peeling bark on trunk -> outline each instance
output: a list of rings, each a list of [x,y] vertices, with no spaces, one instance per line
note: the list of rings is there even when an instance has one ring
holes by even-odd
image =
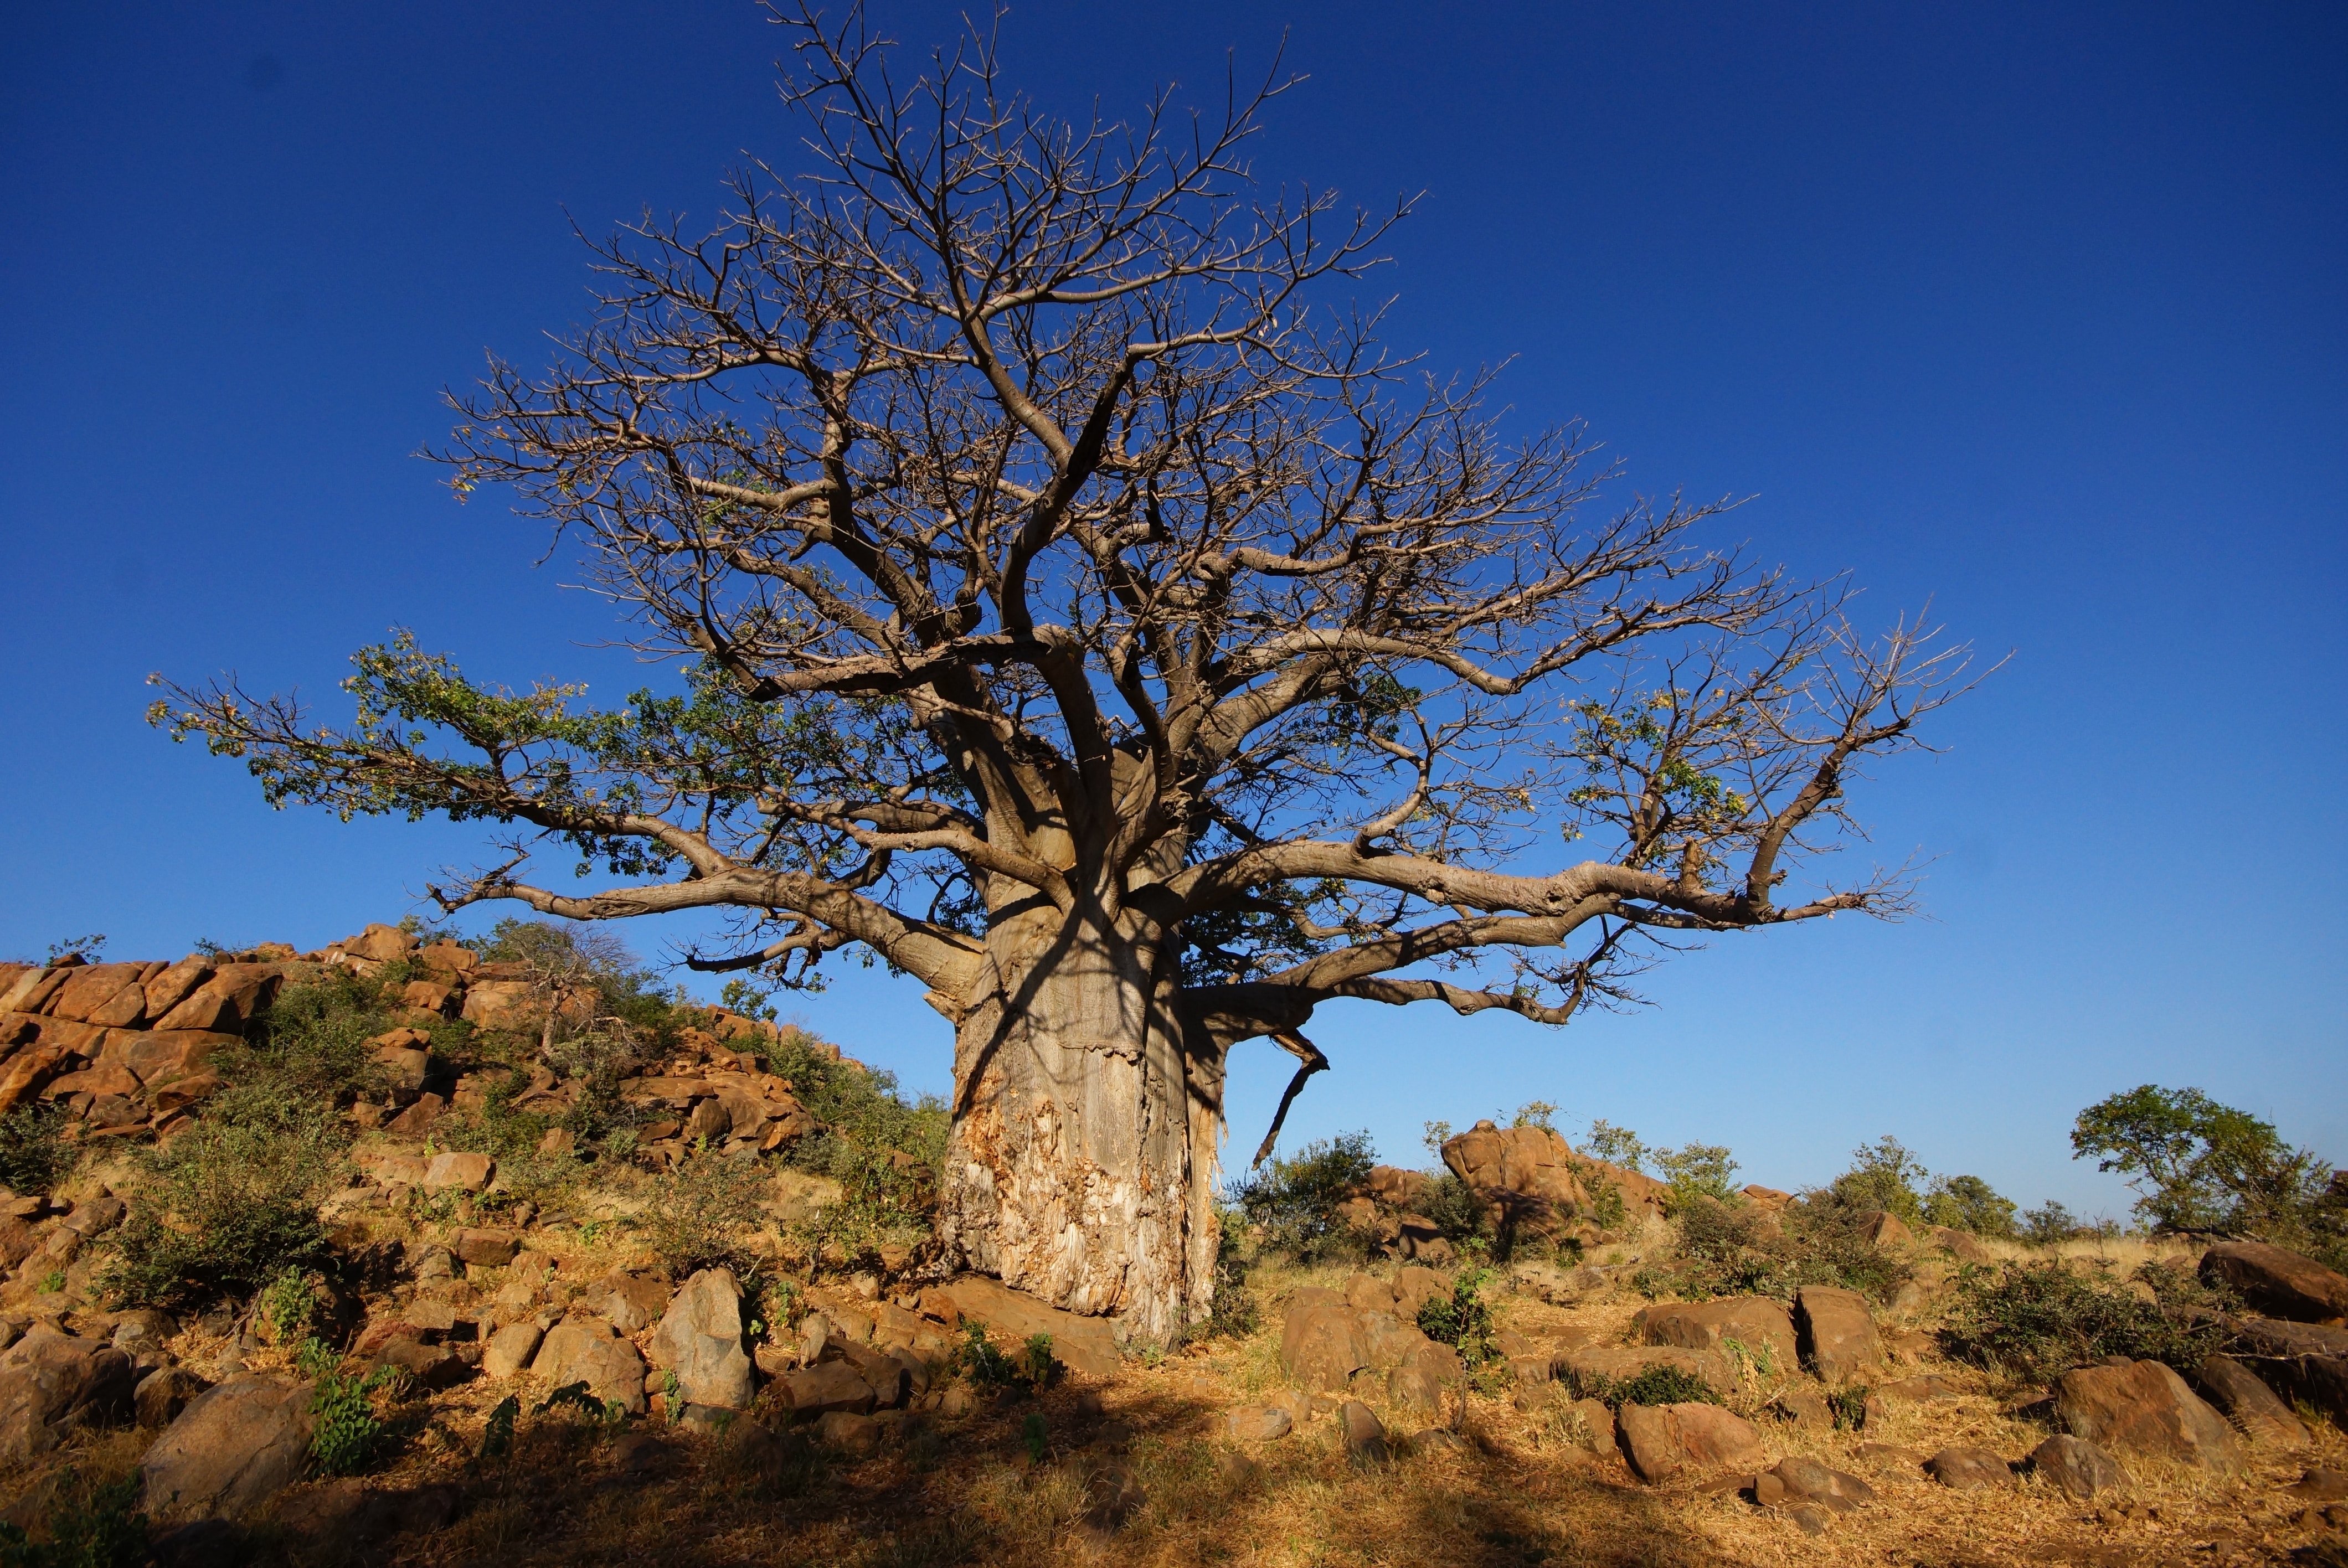
[[[949,1257],[1071,1311],[1116,1317],[1121,1338],[1161,1342],[1209,1311],[1219,1238],[1212,1205],[1221,1116],[1223,1049],[1204,1040],[1186,1040],[1176,1004],[1176,985],[1155,944],[1132,940],[1099,917],[1066,917],[1047,907],[999,919],[990,936],[988,979],[958,1021],[953,1116],[940,1227]]]

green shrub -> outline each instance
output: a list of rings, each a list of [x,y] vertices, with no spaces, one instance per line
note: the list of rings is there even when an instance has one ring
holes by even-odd
[[[677,1279],[705,1267],[726,1266],[747,1286],[763,1266],[763,1260],[747,1247],[747,1236],[762,1221],[759,1201],[764,1183],[757,1160],[748,1156],[703,1153],[687,1157],[677,1168],[654,1180],[650,1202],[640,1222],[644,1239]]]
[[[1679,1403],[1724,1403],[1720,1396],[1699,1377],[1673,1365],[1655,1364],[1627,1378],[1612,1378],[1600,1375],[1577,1375],[1573,1379],[1573,1389],[1578,1398],[1598,1398],[1618,1410],[1624,1405],[1657,1406]]]
[[[2016,1235],[2016,1204],[1996,1193],[1984,1179],[1972,1175],[1936,1178],[1921,1206],[1924,1222],[1982,1236],[2010,1239]]]
[[[1836,1201],[1849,1209],[1890,1213],[1910,1225],[1923,1224],[1923,1197],[1918,1187],[1930,1179],[1927,1170],[1903,1144],[1888,1133],[1872,1145],[1863,1145],[1853,1152],[1853,1167],[1834,1180],[1828,1190]]]
[[[281,1078],[269,1074],[230,1086],[216,1096],[201,1121],[146,1159],[148,1179],[134,1199],[129,1219],[113,1235],[98,1285],[117,1301],[170,1307],[251,1294],[291,1269],[322,1266],[330,1258],[317,1205],[346,1175],[344,1138],[325,1109]]]
[[[1702,1200],[1732,1206],[1744,1201],[1732,1185],[1733,1176],[1738,1166],[1726,1147],[1691,1143],[1679,1149],[1660,1149],[1652,1155],[1668,1187],[1664,1207],[1673,1213]]]
[[[1726,1296],[1764,1295],[1788,1300],[1803,1284],[1835,1285],[1886,1301],[1914,1274],[1910,1266],[1874,1245],[1864,1231],[1866,1211],[1844,1205],[1828,1194],[1811,1194],[1773,1217],[1748,1204],[1728,1204],[1702,1196],[1673,1214],[1679,1232],[1679,1256],[1673,1266],[1650,1265],[1634,1276],[1633,1286],[1653,1297],[1672,1295],[1696,1300]]]
[[[37,1103],[22,1107],[0,1118],[0,1184],[19,1195],[47,1193],[54,1184],[72,1168],[77,1153],[60,1137],[62,1119],[55,1103]]]
[[[1228,1197],[1261,1232],[1264,1246],[1306,1260],[1358,1246],[1338,1207],[1360,1189],[1376,1161],[1369,1133],[1361,1131],[1306,1143],[1293,1157],[1277,1158],[1231,1184]]]
[[[1435,1296],[1422,1305],[1416,1317],[1417,1326],[1430,1338],[1454,1347],[1471,1369],[1494,1358],[1498,1354],[1496,1343],[1497,1327],[1489,1307],[1481,1297],[1481,1289],[1489,1277],[1489,1270],[1472,1268],[1459,1272],[1451,1296]]]
[[[1846,1385],[1828,1390],[1825,1397],[1837,1430],[1855,1431],[1861,1429],[1865,1421],[1867,1402],[1872,1392],[1871,1385]]]
[[[2156,1233],[2214,1232],[2257,1238],[2298,1250],[2337,1266],[2348,1266],[2348,1185],[2316,1154],[2283,1143],[2273,1125],[2248,1112],[2216,1102],[2198,1089],[2171,1090],[2147,1083],[2090,1106],[2079,1114],[2071,1138],[2075,1158],[2098,1156],[2098,1170],[2123,1173],[2138,1194],[2136,1214]]]
[[[136,1510],[141,1494],[141,1478],[138,1472],[98,1486],[85,1487],[77,1474],[68,1471],[45,1527],[46,1540],[35,1542],[22,1526],[0,1522],[0,1568],[140,1568],[149,1561],[149,1518]]]
[[[2159,1360],[2188,1374],[2229,1337],[2220,1312],[2240,1304],[2201,1284],[2184,1266],[2147,1263],[2132,1276],[2152,1296],[2150,1301],[2099,1269],[2054,1259],[1961,1271],[1942,1342],[1948,1353],[2021,1382],[2039,1384],[2108,1356]]]
[[[1033,1335],[1018,1351],[1006,1351],[994,1344],[985,1325],[973,1321],[964,1323],[963,1342],[955,1348],[950,1364],[952,1371],[963,1377],[983,1392],[1013,1388],[1038,1394],[1057,1378],[1063,1368],[1053,1354],[1049,1335]]]
[[[363,1376],[345,1375],[335,1368],[331,1351],[315,1340],[304,1348],[304,1361],[314,1378],[310,1406],[314,1419],[311,1452],[315,1467],[325,1475],[349,1475],[364,1468],[381,1448],[387,1433],[375,1409],[374,1397],[398,1375],[396,1368],[381,1365]]]
[[[1492,1230],[1489,1207],[1468,1182],[1447,1169],[1433,1174],[1420,1197],[1416,1213],[1435,1225],[1440,1235],[1458,1247],[1488,1246]],[[1614,1194],[1619,1208],[1619,1193]]]

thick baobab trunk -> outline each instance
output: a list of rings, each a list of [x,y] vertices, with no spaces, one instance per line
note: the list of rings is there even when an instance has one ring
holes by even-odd
[[[953,1122],[944,1182],[942,1234],[949,1256],[1071,1311],[1116,1317],[1122,1337],[1162,1341],[1209,1311],[1219,1236],[1212,1204],[1221,1112],[1222,1050],[1185,1041],[1175,1005],[1176,987],[1151,948],[1124,939],[1099,921],[1068,920],[1048,909],[1000,921],[990,935],[988,979],[958,1020]]]

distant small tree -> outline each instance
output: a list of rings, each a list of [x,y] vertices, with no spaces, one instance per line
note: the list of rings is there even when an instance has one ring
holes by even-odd
[[[1536,1100],[1522,1104],[1514,1114],[1511,1122],[1512,1128],[1535,1127],[1554,1132],[1554,1117],[1559,1107],[1548,1102]]]
[[[1641,1172],[1650,1153],[1635,1132],[1628,1129],[1614,1126],[1602,1118],[1592,1121],[1584,1141],[1585,1152],[1595,1158],[1631,1172]]]
[[[2050,1199],[2039,1207],[2022,1214],[2021,1239],[2034,1246],[2051,1246],[2075,1237],[2087,1228],[2077,1215],[2058,1200]]]
[[[1831,1184],[1829,1190],[1838,1201],[1849,1207],[1882,1211],[1911,1225],[1923,1223],[1923,1197],[1921,1188],[1930,1181],[1929,1173],[1915,1154],[1888,1132],[1874,1143],[1853,1150],[1853,1166]]]
[[[1687,1208],[1699,1197],[1729,1204],[1744,1201],[1731,1183],[1738,1166],[1727,1147],[1691,1143],[1677,1149],[1657,1149],[1652,1158],[1669,1189],[1668,1204],[1674,1212]]]
[[[2139,1220],[2157,1232],[2212,1232],[2330,1247],[2340,1219],[2330,1189],[2333,1168],[2312,1153],[2286,1143],[2271,1122],[2212,1100],[2198,1088],[2176,1090],[2147,1084],[2109,1097],[2080,1112],[2071,1138],[2075,1158],[2096,1157],[2098,1171],[2121,1173],[2139,1195],[2134,1208]]]
[[[1985,1236],[2009,1238],[2015,1235],[2016,1204],[2000,1194],[1982,1178],[1970,1174],[1934,1178],[1922,1204],[1922,1216],[1926,1223]]]

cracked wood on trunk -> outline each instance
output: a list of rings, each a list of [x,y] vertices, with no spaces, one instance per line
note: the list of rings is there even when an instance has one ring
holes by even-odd
[[[986,975],[958,1024],[953,1113],[940,1226],[949,1256],[1070,1311],[1116,1317],[1121,1338],[1163,1341],[1209,1311],[1220,1235],[1211,1201],[1218,1170],[1224,1048],[1201,1037],[1186,1040],[1175,1003],[1175,984],[1154,943],[1135,940],[1095,910],[1063,914],[1037,899],[1030,908],[999,917],[989,937]]]

